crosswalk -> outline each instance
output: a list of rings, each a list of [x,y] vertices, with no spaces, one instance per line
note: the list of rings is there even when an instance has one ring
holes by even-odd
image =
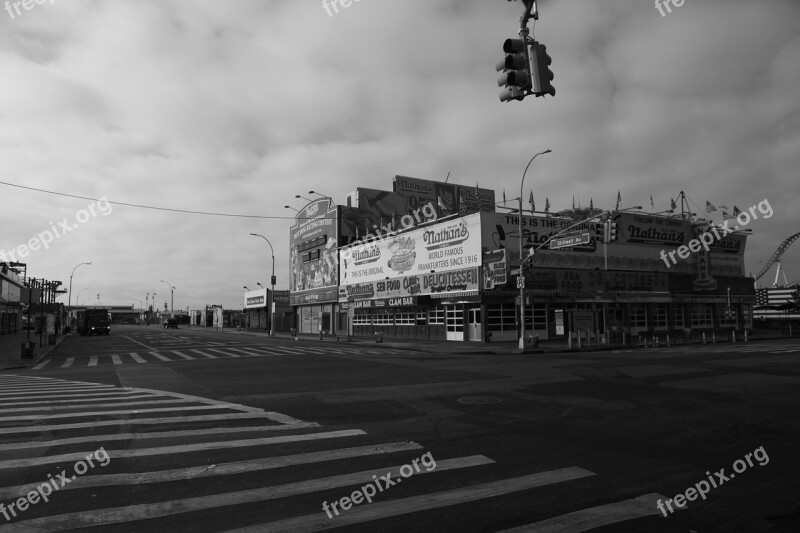
[[[546,494],[594,479],[598,474],[579,466],[569,465],[552,470],[507,473],[493,458],[479,454],[452,457],[429,451],[436,464],[407,476],[412,461],[426,453],[426,447],[416,442],[384,442],[357,427],[325,428],[281,413],[179,393],[24,375],[0,375],[0,499],[10,519],[0,518],[0,533],[65,531],[88,527],[105,527],[114,531],[166,531],[189,530],[245,532],[315,531],[400,517],[539,490]],[[661,494],[647,493],[613,503],[577,509],[561,504],[566,514],[507,530],[575,533],[630,519],[658,520],[655,502]],[[330,516],[323,511],[322,503],[333,502],[387,475],[399,482],[409,479],[402,489],[388,488],[370,502]],[[52,485],[47,502],[32,497]]]
[[[320,347],[258,346],[229,346],[223,343],[209,344],[200,348],[181,347],[181,349],[168,349],[129,351],[106,354],[97,354],[81,357],[69,356],[60,358],[53,355],[44,359],[34,366],[33,370],[74,367],[79,366],[93,367],[107,365],[141,364],[156,362],[169,362],[225,358],[283,356],[316,355],[367,355],[384,354],[388,355],[409,354],[407,350],[390,348],[372,349],[359,347],[337,348]]]

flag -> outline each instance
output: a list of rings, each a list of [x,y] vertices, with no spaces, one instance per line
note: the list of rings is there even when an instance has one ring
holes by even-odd
[[[545,212],[548,216],[551,205],[548,197],[546,197],[545,208]]]
[[[671,199],[671,211],[674,211],[677,207],[677,205],[674,199]]]
[[[654,208],[654,202],[652,194],[650,197],[651,208],[655,209]]]
[[[529,202],[531,206],[531,210],[532,212],[535,211],[535,206],[534,197],[531,189],[529,199]]]
[[[482,210],[481,209],[481,204],[479,195],[479,191],[478,182],[476,182],[475,194],[475,198],[477,205],[478,211]]]
[[[593,198],[590,198],[590,207],[589,205],[590,212],[594,210],[593,203]]]
[[[733,215],[734,217],[738,217],[738,216],[741,212],[738,207],[734,204],[733,209]]]
[[[718,205],[717,206],[717,207],[723,210],[728,210],[728,207],[724,205],[720,204]]]
[[[728,211],[724,209],[723,208],[722,213],[723,220],[730,219],[734,218],[735,217],[731,215],[727,212]]]
[[[504,188],[503,190],[503,204],[507,203],[506,202],[506,196]]]
[[[621,197],[621,191],[618,190],[618,194],[616,202],[616,206],[615,211],[617,211],[619,210],[619,206],[621,202],[622,198]]]
[[[572,205],[572,209],[574,214],[575,208],[575,198],[573,194]]]
[[[459,213],[461,215],[465,215],[467,212],[467,207],[463,196],[460,196],[460,200]]]
[[[717,210],[710,202],[706,201],[706,212],[709,213],[710,213]]]
[[[444,213],[446,211],[446,207],[442,198],[441,195],[437,195],[437,203],[440,210],[441,211]]]

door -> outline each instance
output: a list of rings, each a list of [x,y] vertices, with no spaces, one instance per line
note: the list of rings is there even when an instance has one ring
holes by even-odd
[[[445,310],[446,314],[446,339],[456,341],[464,341],[464,323],[463,308],[458,305],[454,306],[446,306]]]
[[[469,340],[474,341],[481,341],[483,337],[481,318],[481,307],[468,309],[469,336]]]

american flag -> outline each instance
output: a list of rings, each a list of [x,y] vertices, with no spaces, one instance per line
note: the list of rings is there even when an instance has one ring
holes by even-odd
[[[738,207],[734,204],[733,209],[733,215],[734,217],[738,217],[738,216],[741,212]]]
[[[532,193],[532,191],[530,191],[529,202],[531,206],[531,210],[532,212],[535,211],[535,206],[534,197]]]
[[[709,213],[714,212],[712,211],[717,211],[716,207],[712,204],[710,202],[706,201],[706,212]]]
[[[671,199],[671,211],[674,211],[677,207],[677,205],[674,199]]]
[[[790,288],[774,288],[756,289],[755,302],[755,307],[753,312],[754,318],[759,318],[786,319],[788,314],[788,318],[800,318],[800,312],[791,308],[787,309],[755,309],[761,306],[768,306],[779,307],[781,306],[792,307],[786,304],[792,304],[795,300],[796,287]]]
[[[467,208],[465,200],[463,196],[460,196],[459,211],[460,215],[465,215],[467,212]]]
[[[548,216],[549,214],[550,208],[551,206],[549,201],[549,197],[546,197],[545,208],[545,212]]]
[[[615,211],[617,211],[619,210],[619,206],[621,202],[622,198],[621,197],[621,191],[618,190],[618,195],[617,197]]]

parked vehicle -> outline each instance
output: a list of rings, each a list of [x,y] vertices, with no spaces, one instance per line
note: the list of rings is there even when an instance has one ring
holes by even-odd
[[[76,312],[76,331],[81,335],[86,335],[90,336],[94,334],[99,334],[109,335],[110,331],[111,317],[110,313],[108,309],[87,309]]]
[[[166,320],[162,324],[165,329],[171,328],[176,329],[178,328],[178,323],[177,319],[171,318]]]

